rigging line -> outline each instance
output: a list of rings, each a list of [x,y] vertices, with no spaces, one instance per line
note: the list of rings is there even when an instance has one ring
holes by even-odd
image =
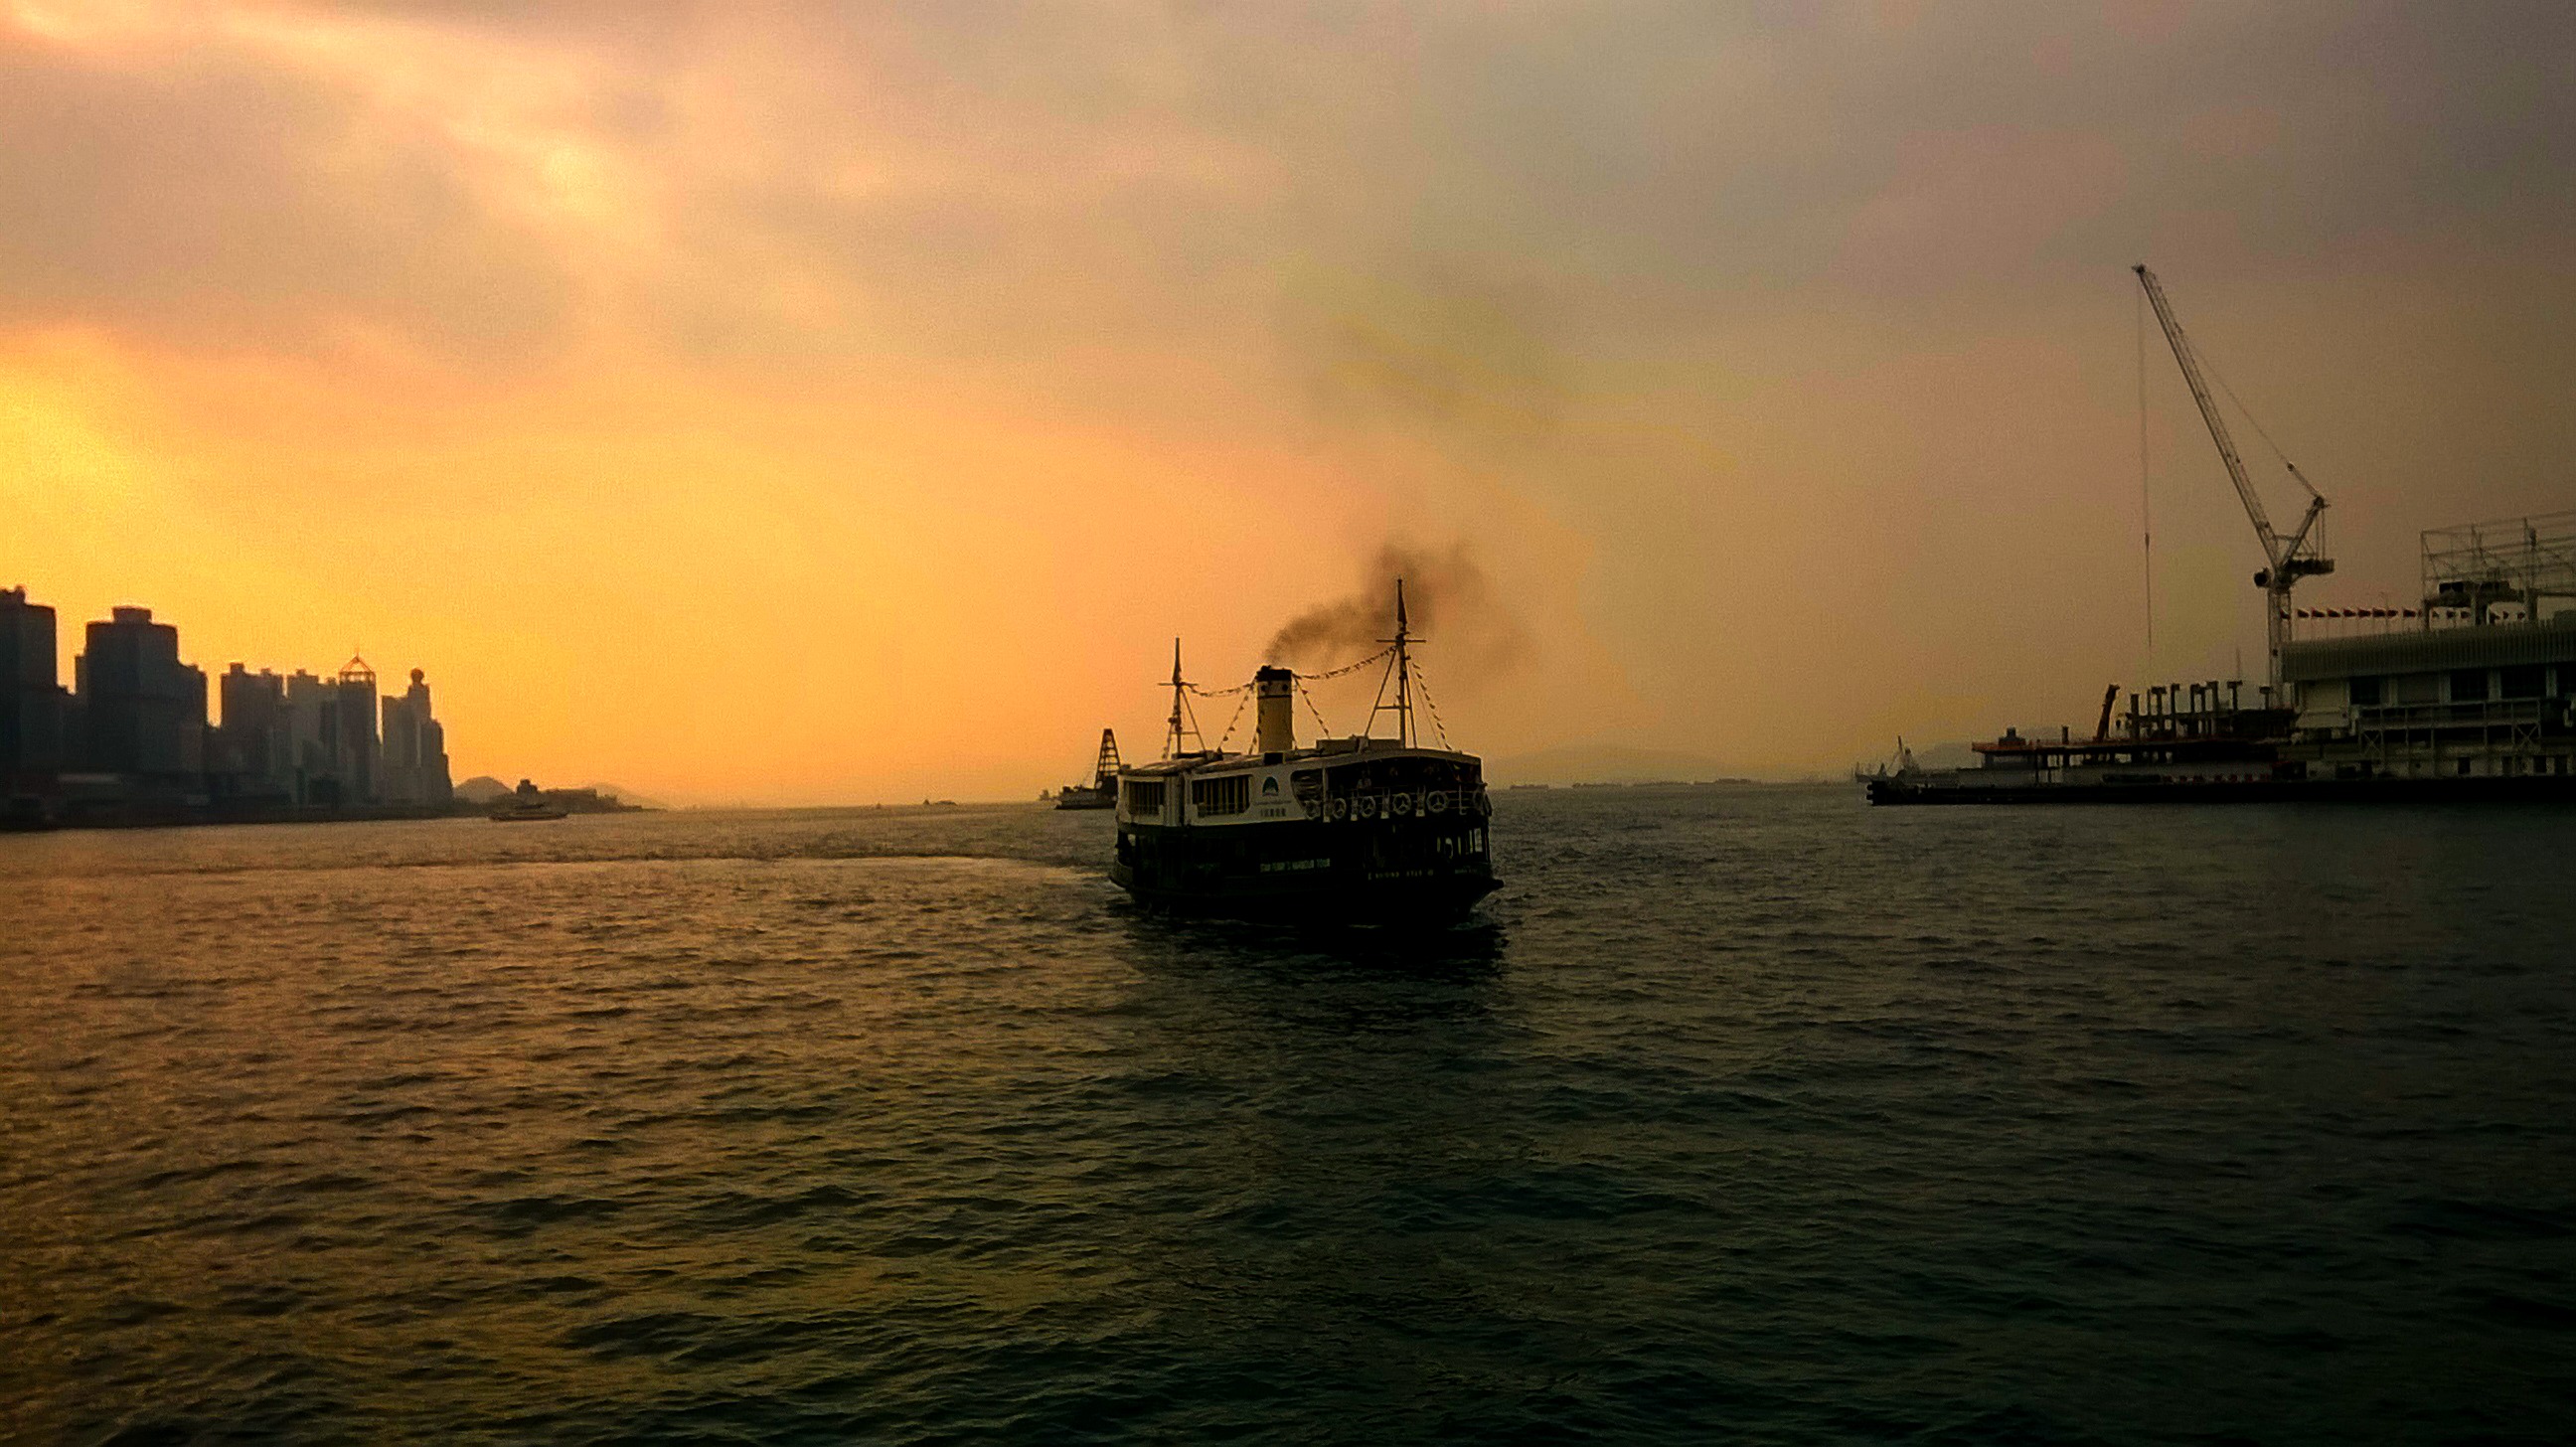
[[[1354,674],[1394,653],[1394,649],[1378,649],[1376,653],[1355,662],[1322,672],[1303,672],[1297,677],[1304,677],[1308,680],[1325,680],[1329,677],[1340,677]]]
[[[1182,751],[1179,746],[1183,739],[1196,737],[1204,750],[1205,745],[1204,733],[1196,718],[1195,711],[1184,701],[1180,714],[1184,726],[1176,727],[1169,745],[1170,756],[1178,756]]]
[[[1436,732],[1444,749],[1450,747],[1443,722],[1436,704],[1427,687],[1427,680],[1418,672],[1413,679],[1413,688],[1419,692],[1433,719]]]
[[[1398,661],[1394,656],[1395,649],[1389,648],[1383,656],[1387,659],[1385,671],[1378,683],[1364,732],[1373,738],[1375,722],[1380,713],[1393,712],[1398,716],[1398,742],[1406,746],[1412,742],[1405,737],[1411,725],[1406,713],[1408,707],[1404,683],[1398,676]],[[1386,702],[1391,687],[1394,691],[1397,702]]]
[[[1298,679],[1320,681],[1339,677],[1367,667],[1389,656],[1393,650],[1389,648],[1347,665],[1321,673],[1295,673]]]
[[[1197,738],[1203,751],[1205,747],[1204,732],[1197,720],[1194,707],[1189,703],[1185,693],[1193,686],[1183,684],[1183,695],[1176,697],[1174,715],[1166,745],[1166,757],[1178,757],[1183,751],[1180,746],[1184,740],[1191,737]]]
[[[2237,396],[2221,371],[2196,341],[2187,339],[2187,343],[2200,364],[2218,384],[2221,390],[2280,462],[2313,497],[2316,491],[2297,470],[2265,428],[2258,417]]]
[[[1311,691],[1304,688],[1301,681],[1296,688],[1297,695],[1305,701],[1311,715],[1316,719],[1320,732],[1319,739],[1332,737],[1332,730],[1311,696]]]
[[[1249,700],[1249,689],[1235,691],[1244,696],[1238,698],[1237,707],[1227,724],[1216,747],[1216,751],[1221,754],[1242,716],[1245,706]]]

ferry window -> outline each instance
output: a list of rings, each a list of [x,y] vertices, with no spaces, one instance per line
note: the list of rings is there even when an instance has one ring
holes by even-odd
[[[2375,676],[2353,677],[2349,683],[2351,705],[2365,707],[2378,706],[2381,701],[2381,679]]]
[[[2454,703],[2484,702],[2488,697],[2487,676],[2485,670],[2455,670],[2450,676],[2450,701]]]
[[[1126,785],[1126,803],[1130,815],[1159,815],[1164,807],[1165,787],[1161,781],[1129,781]]]
[[[1194,781],[1192,785],[1192,805],[1201,816],[1216,816],[1238,814],[1247,811],[1250,801],[1250,775],[1239,775]]]
[[[2543,693],[2543,668],[2538,665],[2504,668],[2499,675],[2499,697],[2507,699],[2529,699],[2541,697]]]

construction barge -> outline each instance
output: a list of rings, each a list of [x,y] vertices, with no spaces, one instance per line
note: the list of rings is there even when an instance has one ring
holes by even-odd
[[[1860,777],[1873,804],[2155,803],[2325,801],[2576,801],[2576,565],[2576,512],[2503,524],[2536,541],[2549,528],[2560,542],[2561,593],[2514,592],[2559,604],[2553,616],[2525,618],[2525,603],[2490,595],[2486,621],[2287,643],[2282,652],[2283,706],[2271,706],[2272,688],[2246,707],[2241,683],[2170,684],[2128,694],[2126,711],[2114,718],[2115,687],[2092,737],[2032,738],[2010,729],[1997,740],[1972,745],[1979,764],[1961,769],[1918,769],[1902,750],[1894,765]],[[2425,536],[2483,535],[2495,524]],[[2458,591],[2435,591],[2434,599],[2461,599]],[[2436,602],[2436,613],[2470,611]]]
[[[1116,801],[1116,777],[1122,765],[1113,729],[1104,728],[1095,762],[1093,778],[1089,784],[1067,784],[1053,795],[1053,806],[1059,810],[1105,810],[1114,808]]]
[[[1960,769],[1920,769],[1901,743],[1894,763],[1857,775],[1873,805],[2407,800],[2576,802],[2576,510],[2431,530],[2421,534],[2418,607],[2294,608],[2293,585],[2335,570],[2316,545],[2315,523],[2327,503],[2284,457],[2282,464],[2310,498],[2304,517],[2286,538],[2275,531],[2203,376],[2201,364],[2152,271],[2134,268],[2267,557],[2252,581],[2264,592],[2269,676],[2248,707],[2241,681],[2170,683],[2131,693],[2115,718],[2121,688],[2111,686],[2091,737],[2026,738],[2016,730],[1972,747],[1978,764]]]
[[[1249,753],[1207,748],[1194,725],[1175,643],[1172,716],[1165,758],[1118,769],[1113,881],[1148,908],[1176,913],[1291,922],[1441,925],[1456,922],[1499,885],[1491,868],[1488,825],[1492,810],[1476,755],[1426,744],[1415,733],[1412,645],[1398,581],[1394,634],[1369,729],[1299,747],[1293,707],[1300,677],[1285,667],[1262,667],[1249,685],[1256,732]],[[1387,714],[1395,721],[1393,738],[1375,735],[1376,722]]]

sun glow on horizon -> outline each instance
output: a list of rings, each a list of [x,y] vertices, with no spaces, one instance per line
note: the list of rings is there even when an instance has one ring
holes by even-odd
[[[2565,502],[2549,463],[2568,449],[2564,162],[2540,144],[2571,103],[2531,79],[2539,48],[2447,33],[2427,49],[2361,19],[2261,23],[2217,8],[2148,6],[2019,22],[1844,5],[1767,19],[1669,7],[1521,14],[1393,5],[1338,18],[1160,7],[720,11],[530,12],[11,0],[0,8],[0,195],[23,220],[0,239],[0,575],[59,609],[66,668],[82,624],[118,602],[152,606],[200,667],[332,668],[359,641],[386,674],[428,671],[459,773],[614,781],[660,797],[769,803],[1026,796],[1078,773],[1102,724],[1150,741],[1171,634],[1229,686],[1286,617],[1351,590],[1388,544],[1472,553],[1525,650],[1426,655],[1454,729],[1489,755],[1612,739],[1767,775],[1824,772],[1913,738],[2084,714],[2108,678],[2222,672],[2255,625],[2241,518],[2169,377],[2147,378],[2161,599],[2155,658],[2142,646],[2132,260],[2190,279],[2194,324],[2328,489],[2351,587],[2404,581],[2417,528]],[[2356,78],[2425,71],[2529,99],[2485,107],[2412,84],[2363,122],[2340,101]]]

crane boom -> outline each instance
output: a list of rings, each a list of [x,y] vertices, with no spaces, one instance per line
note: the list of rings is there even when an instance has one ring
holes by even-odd
[[[2155,275],[2143,263],[2132,267],[2145,291],[2265,553],[2267,566],[2253,580],[2266,594],[2266,636],[2272,684],[2265,692],[2282,702],[2282,648],[2290,637],[2292,587],[2299,578],[2333,572],[2333,561],[2317,555],[2313,527],[2327,503],[2305,477],[2283,459],[2292,476],[2309,494],[2310,502],[2295,532],[2285,542],[2277,533],[2241,459],[2214,398],[2202,376],[2198,360]]]
[[[2173,313],[2157,278],[2144,264],[2134,267],[2236,490],[2264,548],[2267,561],[2277,568],[2283,560],[2279,539],[2258,493],[2254,488],[2221,413],[2201,374],[2200,369],[2183,329]]]

